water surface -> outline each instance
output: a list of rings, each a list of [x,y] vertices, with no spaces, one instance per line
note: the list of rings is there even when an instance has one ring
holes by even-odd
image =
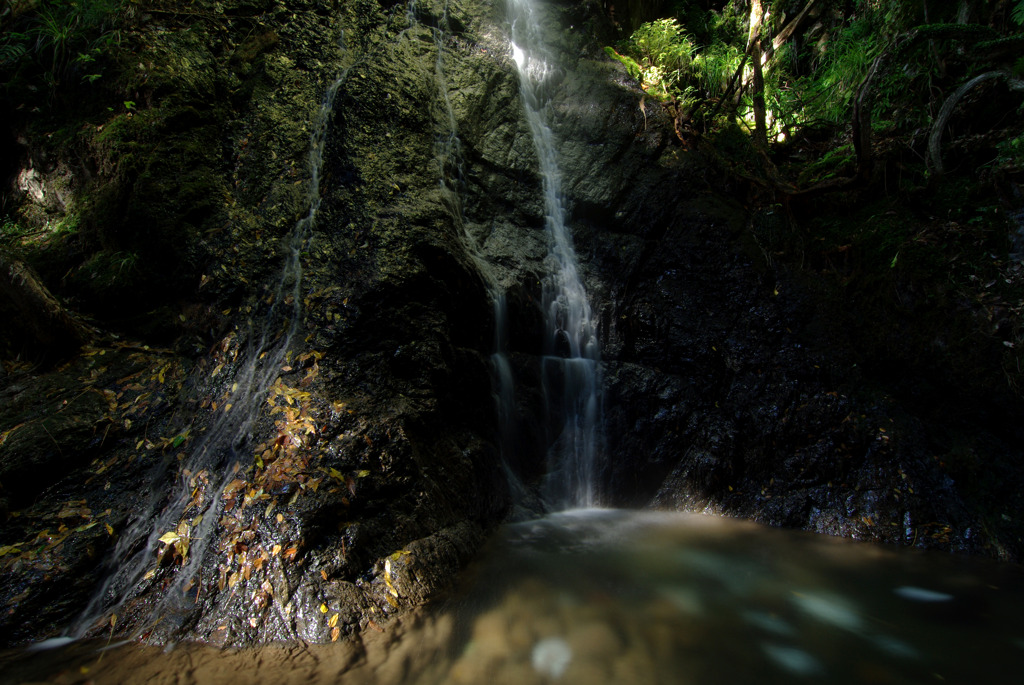
[[[465,575],[460,594],[427,612],[366,630],[360,642],[318,646],[288,645],[224,652],[200,646],[180,646],[172,650],[128,645],[100,654],[94,645],[80,643],[41,655],[8,654],[0,664],[0,681],[206,683],[484,683],[489,684],[598,683],[1018,683],[1024,658],[1024,574],[1019,566],[767,528],[737,520],[695,515],[590,509],[504,526]]]

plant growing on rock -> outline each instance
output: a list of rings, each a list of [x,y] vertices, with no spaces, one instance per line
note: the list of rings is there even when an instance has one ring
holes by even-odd
[[[59,0],[43,0],[36,3],[14,3],[0,19],[0,30],[4,34],[0,41],[0,72],[7,72],[8,86],[22,79],[31,87],[40,79],[51,92],[63,86],[80,81],[92,82],[99,78],[100,63],[120,41],[120,35],[116,25],[123,0],[77,0],[70,2]]]

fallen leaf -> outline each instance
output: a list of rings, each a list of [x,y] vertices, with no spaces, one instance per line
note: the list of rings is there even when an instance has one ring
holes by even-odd
[[[173,531],[170,531],[160,536],[159,541],[169,545],[178,542],[181,538],[177,532]]]
[[[333,627],[331,633],[331,638],[332,642],[336,642],[338,639],[340,635],[340,629],[337,627]]]
[[[244,488],[245,484],[245,481],[238,479],[234,479],[226,486],[222,494],[223,499],[227,499],[233,496],[233,494]]]
[[[322,603],[319,608],[321,613],[326,614],[328,611],[328,607],[324,604]]]
[[[328,622],[328,623],[330,627],[334,627],[337,625],[339,618],[339,613],[334,613],[331,617]]]

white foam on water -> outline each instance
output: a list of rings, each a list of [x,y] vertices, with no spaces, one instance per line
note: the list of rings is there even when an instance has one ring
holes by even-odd
[[[915,648],[903,641],[886,635],[878,635],[871,638],[872,643],[880,650],[894,656],[909,659],[915,659],[920,657],[919,653]]]
[[[775,664],[788,671],[797,675],[806,676],[820,674],[824,670],[820,662],[810,654],[798,648],[768,643],[763,643],[762,648],[765,653]]]
[[[572,660],[572,650],[566,641],[559,637],[550,637],[541,640],[535,644],[531,656],[531,662],[535,670],[539,673],[554,679],[560,678],[565,672]]]
[[[44,651],[63,647],[76,641],[75,638],[67,636],[62,636],[60,637],[50,638],[30,645],[26,648],[29,652]]]
[[[862,620],[855,610],[847,601],[834,595],[826,594],[813,594],[793,592],[792,602],[804,613],[818,620],[852,632],[856,632],[862,629]]]
[[[945,593],[912,586],[902,586],[893,590],[894,593],[903,598],[913,601],[933,603],[934,602],[946,602],[954,599],[953,595]]]
[[[783,619],[778,616],[761,611],[746,611],[741,614],[744,620],[749,624],[766,632],[772,633],[779,636],[786,637],[792,636],[795,632],[793,627]]]

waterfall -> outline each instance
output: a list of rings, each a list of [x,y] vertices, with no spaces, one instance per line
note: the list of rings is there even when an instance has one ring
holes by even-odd
[[[321,204],[320,184],[327,133],[336,96],[352,65],[341,71],[326,92],[312,128],[308,158],[310,176],[307,211],[289,233],[284,242],[284,262],[274,290],[268,299],[269,307],[259,318],[259,325],[251,330],[245,348],[238,353],[235,373],[221,410],[185,457],[175,464],[169,456],[153,471],[150,497],[136,512],[107,561],[108,574],[89,604],[69,630],[72,637],[81,638],[106,615],[119,613],[123,604],[138,592],[153,574],[154,560],[163,535],[174,534],[188,541],[187,559],[150,609],[151,624],[160,623],[163,631],[175,629],[175,614],[180,619],[196,605],[185,594],[197,581],[207,548],[218,539],[216,528],[225,501],[221,495],[226,485],[253,460],[249,447],[252,431],[271,385],[278,378],[301,319],[301,285],[303,272],[301,255],[311,236]],[[177,471],[172,491],[167,497],[164,483],[171,468]]]
[[[545,262],[546,275],[542,282],[542,302],[546,325],[542,376],[550,415],[554,417],[553,440],[548,457],[548,475],[543,494],[548,504],[557,508],[594,506],[597,502],[595,492],[600,444],[600,416],[601,412],[598,340],[586,292],[581,279],[562,192],[555,138],[548,122],[550,116],[549,95],[557,74],[554,57],[544,44],[540,19],[532,0],[507,0],[513,57],[519,74],[521,99],[536,151],[543,188],[548,253]]]

